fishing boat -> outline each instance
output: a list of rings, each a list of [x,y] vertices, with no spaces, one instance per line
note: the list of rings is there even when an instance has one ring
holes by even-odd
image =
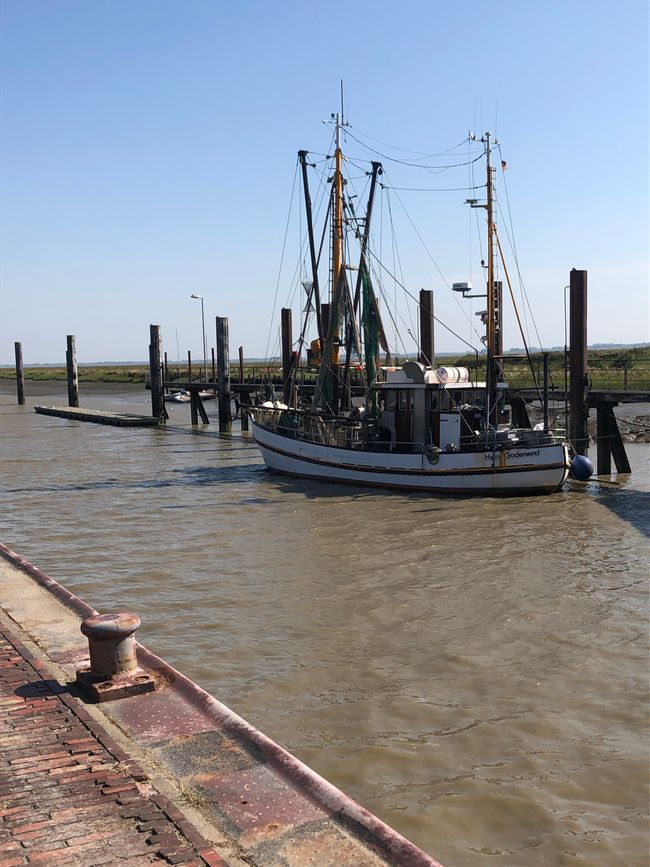
[[[433,299],[420,292],[420,349],[418,357],[392,365],[371,273],[373,264],[369,243],[373,200],[383,165],[373,161],[364,216],[358,215],[360,205],[347,195],[341,144],[343,124],[342,112],[332,116],[335,127],[335,148],[328,211],[331,245],[328,301],[321,304],[318,273],[320,253],[316,246],[307,174],[307,151],[300,151],[312,279],[303,284],[308,295],[299,349],[305,344],[307,323],[315,318],[318,335],[310,344],[311,361],[317,365],[317,380],[310,402],[296,386],[296,364],[286,381],[282,400],[271,399],[249,408],[253,435],[268,469],[303,478],[448,494],[537,494],[554,492],[566,481],[571,464],[564,432],[550,427],[546,403],[543,422],[533,425],[513,425],[506,395],[502,342],[502,281],[496,279],[496,247],[501,252],[494,215],[493,137],[487,132],[480,138],[486,165],[485,203],[473,198],[466,203],[487,212],[487,259],[484,290],[477,296],[469,282],[454,284],[452,289],[464,297],[484,297],[486,309],[478,313],[485,328],[485,375],[480,381],[464,367],[435,367],[433,347]],[[346,233],[351,233],[358,246],[358,259],[351,263]],[[362,378],[362,397],[354,397],[351,371]],[[356,271],[354,293],[348,278]],[[387,353],[381,364],[380,350]]]

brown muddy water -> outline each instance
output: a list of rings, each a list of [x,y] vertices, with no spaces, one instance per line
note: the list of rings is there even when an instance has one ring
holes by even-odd
[[[34,415],[33,403],[65,404],[65,383],[28,384],[28,407],[17,407],[11,383],[2,385],[2,540],[101,611],[132,609],[143,617],[140,640],[446,865],[646,865],[648,861],[648,519],[650,495],[650,445],[628,445],[634,475],[605,483],[596,480],[546,497],[502,499],[440,498],[293,480],[268,474],[249,435],[218,436],[215,425],[191,432],[188,405],[171,405],[168,430],[119,429]],[[141,387],[82,386],[82,407],[149,413],[148,396]]]

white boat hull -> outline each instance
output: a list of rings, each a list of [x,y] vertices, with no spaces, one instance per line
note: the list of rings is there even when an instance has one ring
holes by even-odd
[[[272,470],[300,477],[437,493],[497,494],[552,493],[566,481],[569,469],[569,457],[565,444],[548,444],[492,451],[440,453],[435,464],[431,463],[425,454],[369,451],[336,447],[308,442],[280,435],[258,425],[252,418],[252,431],[267,467]]]

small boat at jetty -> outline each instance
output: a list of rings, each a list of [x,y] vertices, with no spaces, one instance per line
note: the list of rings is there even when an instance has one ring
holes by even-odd
[[[342,114],[333,116],[336,146],[329,180],[331,187],[327,221],[321,237],[331,237],[328,303],[321,305],[318,274],[319,251],[315,242],[307,175],[307,151],[299,151],[304,187],[306,226],[312,271],[304,285],[307,299],[298,355],[305,344],[318,371],[311,400],[290,381],[281,401],[273,399],[249,408],[254,436],[268,469],[300,477],[437,493],[464,494],[537,494],[554,492],[566,481],[571,463],[564,431],[552,429],[547,422],[525,428],[511,423],[511,408],[506,404],[502,342],[502,283],[496,279],[496,246],[501,254],[494,216],[494,175],[491,134],[472,140],[480,142],[486,165],[485,202],[468,198],[467,205],[487,211],[487,265],[482,260],[486,281],[480,295],[472,294],[471,283],[457,283],[451,288],[464,297],[484,297],[486,309],[477,314],[487,330],[480,338],[486,349],[485,378],[480,381],[464,367],[434,367],[432,342],[421,341],[418,359],[392,365],[373,282],[379,260],[369,246],[373,198],[383,166],[372,161],[364,216],[356,195],[348,196],[348,183],[343,175]],[[353,396],[351,370],[363,379],[363,398]],[[307,328],[315,320],[317,339],[307,341]],[[355,287],[348,285],[348,274],[356,271]],[[358,251],[352,266],[350,251],[355,243]],[[439,322],[430,309],[429,322]],[[387,353],[381,364],[380,349]]]
[[[190,402],[191,398],[190,393],[184,389],[180,389],[165,395],[165,402],[184,403]]]

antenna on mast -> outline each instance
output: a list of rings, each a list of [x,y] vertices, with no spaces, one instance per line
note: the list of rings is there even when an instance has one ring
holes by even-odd
[[[341,121],[342,125],[345,125],[344,116],[344,84],[343,79],[340,80],[341,102]]]

